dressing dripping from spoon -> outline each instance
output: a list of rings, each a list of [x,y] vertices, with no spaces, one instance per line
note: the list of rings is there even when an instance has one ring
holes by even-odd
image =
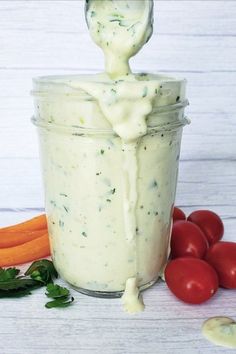
[[[121,0],[123,1],[115,0],[86,0],[85,11],[87,24],[92,38],[97,45],[103,50],[105,57],[105,65],[106,71],[111,78],[114,79],[130,74],[131,72],[129,64],[129,59],[136,54],[151,37],[153,30],[153,0]]]

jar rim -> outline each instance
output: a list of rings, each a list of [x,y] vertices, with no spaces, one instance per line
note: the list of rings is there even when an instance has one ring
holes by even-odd
[[[50,96],[56,96],[60,95],[65,96],[76,97],[80,96],[84,99],[86,97],[92,97],[86,91],[78,86],[76,86],[78,82],[88,82],[96,84],[102,84],[111,85],[118,84],[124,81],[124,77],[116,81],[112,80],[106,73],[79,73],[76,75],[54,75],[42,76],[36,77],[32,79],[33,83],[33,88],[30,95],[37,97],[46,97],[50,92]],[[178,78],[158,73],[147,73],[133,73],[130,78],[126,81],[127,77],[125,80],[127,85],[131,85],[135,84],[140,81],[156,81],[163,85],[167,84],[170,85],[174,85],[178,84],[180,88],[185,87],[187,80],[184,78]]]
[[[72,135],[84,136],[93,135],[102,135],[100,136],[108,135],[119,136],[111,129],[104,129],[94,128],[82,127],[78,125],[70,125],[60,124],[53,122],[46,121],[38,119],[34,116],[30,119],[32,123],[39,128],[52,129],[59,132],[65,132],[72,133]],[[190,124],[190,120],[185,116],[181,120],[173,122],[167,122],[154,126],[148,127],[147,134],[158,133],[158,132],[176,130],[188,124]],[[186,100],[170,105],[155,107],[151,114],[165,113],[170,112],[176,111],[185,108],[189,103],[187,99]]]
[[[110,79],[106,72],[94,72],[91,71],[87,72],[78,72],[78,74],[60,75],[49,75],[33,77],[32,79],[33,83],[37,85],[44,84],[55,84],[66,85],[73,82],[72,78],[73,79],[77,79],[84,81],[86,78],[89,82],[100,83],[108,83],[114,84],[115,80]],[[131,77],[142,77],[144,81],[157,80],[161,80],[164,82],[187,82],[186,78],[180,77],[175,77],[167,74],[167,75],[156,72],[151,73],[149,72],[134,72]],[[131,81],[126,81],[131,83],[136,81],[129,80]],[[145,76],[147,79],[149,80],[145,80]],[[118,83],[121,80],[117,80]]]

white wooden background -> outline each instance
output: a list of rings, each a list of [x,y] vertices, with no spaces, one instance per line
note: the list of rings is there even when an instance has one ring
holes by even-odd
[[[188,78],[188,96],[191,104],[186,113],[192,120],[191,126],[185,128],[182,147],[177,202],[187,213],[198,208],[207,208],[217,211],[225,222],[225,240],[236,240],[236,1],[157,1],[155,3],[155,29],[153,38],[133,61],[133,69],[138,70],[159,71]],[[97,71],[103,69],[103,59],[99,49],[94,46],[87,33],[83,12],[83,1],[77,0],[52,1],[38,0],[0,0],[0,224],[5,225],[23,220],[37,214],[43,210],[43,197],[39,165],[36,133],[29,120],[33,112],[32,99],[29,94],[32,76],[48,74],[76,73],[80,71]],[[76,303],[71,308],[60,310],[44,310],[45,296],[42,290],[27,298],[15,300],[0,300],[0,354],[7,354],[57,354],[77,353],[82,354],[124,354],[231,353],[236,351],[214,346],[202,337],[200,330],[202,322],[208,317],[216,315],[226,315],[236,318],[236,300],[235,291],[219,291],[212,300],[201,306],[186,305],[173,298],[162,282],[144,293],[146,311],[133,317],[124,313],[118,300],[95,299],[75,293]]]

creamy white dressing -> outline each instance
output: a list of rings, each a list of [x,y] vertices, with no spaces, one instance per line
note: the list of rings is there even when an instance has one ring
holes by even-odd
[[[132,314],[135,313],[143,311],[145,307],[142,296],[139,292],[139,290],[137,284],[137,279],[135,278],[129,278],[126,282],[125,290],[123,295],[121,299],[122,301],[123,307],[125,311]]]
[[[148,80],[139,81],[136,75],[131,74],[128,78],[113,82],[106,82],[106,75],[100,76],[101,82],[81,81],[70,83],[70,86],[77,89],[82,89],[97,100],[98,103],[103,114],[111,125],[113,130],[123,141],[127,143],[135,141],[140,137],[144,136],[147,132],[147,117],[151,112],[153,108],[153,101],[158,96],[159,90],[160,82],[156,80],[146,81]]]
[[[185,82],[158,75],[142,74],[132,74],[129,65],[129,59],[136,54],[151,36],[153,19],[152,15],[153,1],[145,0],[141,1],[91,0],[87,2],[87,21],[92,38],[104,51],[106,66],[106,73],[97,75],[42,78],[35,85],[37,124],[47,129],[40,131],[47,211],[54,263],[61,276],[77,288],[93,292],[124,292],[122,299],[125,310],[131,313],[143,310],[144,306],[138,288],[145,288],[154,283],[167,259],[171,224],[171,212],[175,196],[181,136],[181,129],[171,129],[172,125],[183,123],[183,109],[166,110],[165,106],[172,105],[185,100]],[[157,125],[161,126],[169,124],[168,129],[151,133],[148,129]],[[165,107],[156,119],[155,108]],[[105,135],[101,135],[96,129],[105,129]],[[47,93],[47,97],[39,90],[43,88]]]
[[[105,116],[111,124],[114,131],[121,137],[124,151],[123,166],[123,204],[125,233],[127,241],[134,241],[134,278],[127,279],[123,300],[125,299],[125,309],[132,313],[140,310],[140,303],[136,277],[138,272],[137,245],[135,241],[137,224],[136,220],[138,167],[137,152],[138,139],[147,133],[147,116],[151,113],[153,106],[153,100],[158,92],[158,87],[156,82],[137,82],[135,86],[133,84],[134,91],[130,92],[128,90],[127,80],[120,79],[125,75],[130,74],[129,60],[131,56],[135,55],[148,40],[152,32],[153,15],[152,11],[153,5],[152,1],[147,0],[139,1],[134,0],[130,1],[119,1],[115,0],[99,1],[90,0],[88,3],[88,9],[87,16],[90,33],[93,39],[102,49],[105,55],[106,71],[112,78],[118,78],[122,81],[108,92],[104,88],[98,91],[97,98],[102,111]],[[88,92],[94,96],[94,89],[87,86]]]
[[[138,142],[137,141],[127,144],[123,142],[122,148],[124,153],[123,166],[123,184],[124,188],[123,195],[123,201],[124,221],[126,233],[126,237],[127,241],[131,241],[135,238],[137,221],[136,220],[136,210],[138,197],[137,188],[138,165],[137,160],[137,156]]]
[[[207,339],[214,344],[221,346],[223,346],[229,348],[236,348],[236,322],[232,319],[227,317],[223,317],[219,316],[220,317],[214,317],[209,319],[205,321],[202,327],[202,332],[205,338]]]

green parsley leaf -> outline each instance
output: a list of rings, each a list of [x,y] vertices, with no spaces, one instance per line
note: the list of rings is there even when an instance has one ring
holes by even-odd
[[[46,303],[45,306],[47,308],[64,308],[70,306],[74,300],[74,299],[72,296],[71,298],[65,297],[60,297],[62,298],[58,298],[52,301]]]
[[[15,268],[8,268],[6,269],[0,268],[0,282],[9,280],[14,279],[15,279],[18,274],[19,274],[20,270]]]
[[[33,262],[26,272],[25,271],[25,275],[28,275],[33,279],[45,285],[53,282],[53,279],[58,277],[58,274],[51,260],[43,259],[38,261]]]
[[[47,291],[46,295],[54,300],[49,302],[44,305],[48,308],[59,307],[63,308],[69,306],[74,300],[74,298],[70,296],[70,291],[66,288],[60,286],[56,284],[53,284],[53,279],[58,277],[57,272],[52,262],[46,259],[33,262],[24,275],[19,275],[20,270],[16,268],[0,268],[0,298],[17,298],[29,295],[31,294],[31,291],[36,289],[47,285]]]
[[[23,278],[19,277],[19,278],[9,280],[0,282],[0,290],[5,290],[3,291],[10,290],[15,290],[29,288],[39,285],[40,284],[36,281],[32,279],[27,278]]]
[[[60,285],[49,283],[51,284],[48,284],[46,289],[47,291],[46,296],[50,298],[54,298],[66,297],[70,295],[70,293],[68,289],[64,287],[58,286]]]
[[[47,288],[46,296],[50,298],[52,298],[55,300],[46,303],[45,306],[47,308],[64,307],[68,307],[74,300],[74,298],[70,296],[70,292],[67,288],[59,286],[59,285],[50,283],[52,284],[48,284],[46,290]]]
[[[19,297],[31,294],[31,290],[33,290],[42,286],[39,282],[26,276],[17,276],[20,272],[20,270],[15,268],[5,268],[7,269],[0,268],[0,298],[15,297]]]
[[[31,288],[32,289],[25,288],[27,289],[20,289],[4,291],[3,290],[1,291],[0,289],[0,298],[17,298],[29,295],[31,295],[31,291],[29,291],[33,289]]]

